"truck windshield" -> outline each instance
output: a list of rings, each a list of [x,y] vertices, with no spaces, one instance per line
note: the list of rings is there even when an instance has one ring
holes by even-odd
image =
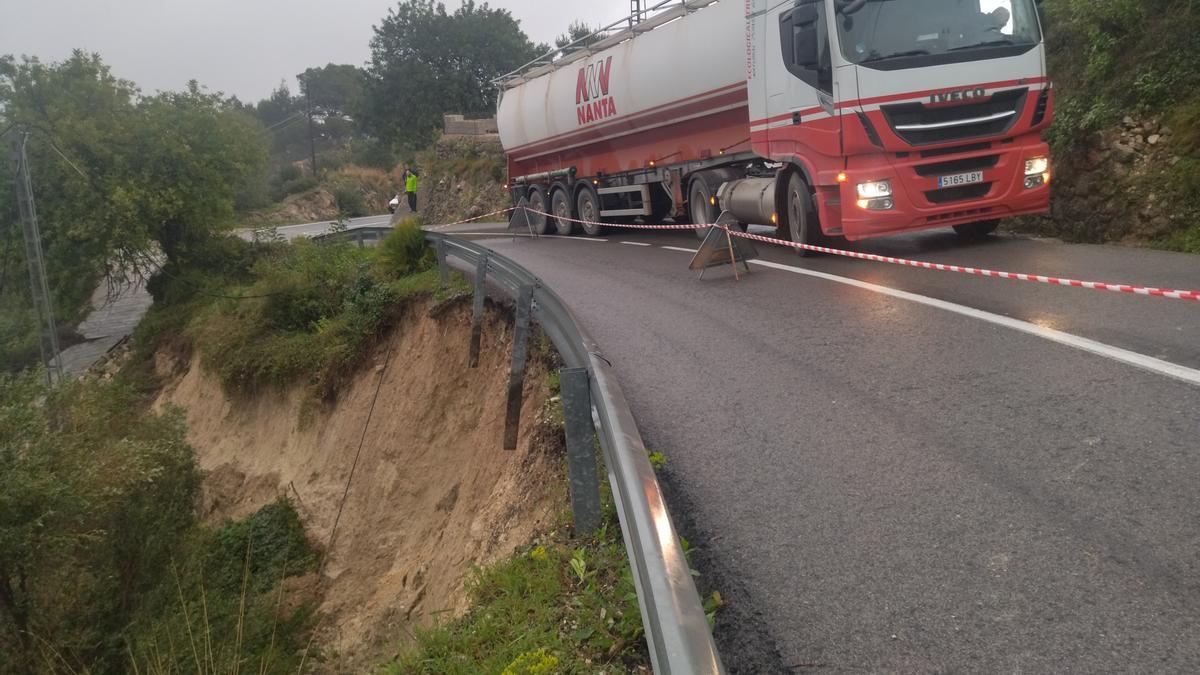
[[[950,54],[955,61],[989,58],[989,52],[1005,48],[1026,49],[1041,42],[1034,0],[868,0],[864,3],[853,0],[835,0],[835,5],[841,7],[836,18],[842,51],[848,62],[865,65],[898,61],[907,57],[934,57],[931,62],[943,61]]]

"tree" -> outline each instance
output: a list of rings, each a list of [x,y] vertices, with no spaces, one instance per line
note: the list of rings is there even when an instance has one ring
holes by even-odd
[[[363,91],[363,70],[352,65],[338,65],[332,63],[320,68],[309,68],[297,76],[305,102],[311,104],[315,112],[327,117],[332,116],[353,116],[359,106]]]
[[[427,143],[441,123],[441,116],[446,112],[491,113],[495,107],[496,89],[491,81],[533,59],[537,54],[534,46],[508,11],[467,0],[452,14],[448,14],[444,4],[426,0],[405,0],[392,10],[375,31],[371,44],[371,60],[366,72],[362,122],[370,132],[394,147],[413,149]]]
[[[64,61],[47,65],[35,59],[0,59],[0,131],[12,126],[29,132],[27,147],[56,316],[69,321],[81,316],[98,281],[105,276],[116,283],[137,274],[148,276],[157,271],[152,259],[161,253],[176,265],[206,239],[233,224],[235,198],[251,176],[261,171],[265,160],[265,137],[257,120],[219,95],[207,93],[193,82],[185,92],[143,96],[132,83],[115,77],[97,55],[77,51]],[[0,190],[0,216],[7,220],[0,232],[0,266],[13,258],[3,253],[20,240],[20,229],[13,226],[8,195],[13,185],[9,179]],[[21,328],[0,321],[0,347],[5,369],[18,369],[21,364],[6,348],[29,342],[14,333]],[[8,270],[0,301],[7,310],[14,292],[7,289],[18,275]]]
[[[603,35],[597,34],[596,30],[584,22],[574,21],[569,25],[567,33],[556,38],[555,43],[561,55],[565,56],[585,48],[603,39]]]

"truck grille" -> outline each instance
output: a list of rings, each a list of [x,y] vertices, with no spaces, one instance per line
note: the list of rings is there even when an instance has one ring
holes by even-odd
[[[938,189],[925,192],[925,196],[932,204],[943,204],[972,199],[982,198],[991,190],[992,182]]]
[[[995,167],[999,160],[999,155],[989,155],[918,165],[913,168],[918,176],[927,177],[989,169]]]
[[[1029,89],[1014,89],[996,93],[986,100],[959,105],[930,107],[922,103],[911,103],[881,106],[881,110],[892,129],[899,137],[914,146],[926,145],[999,135],[1010,129],[1021,116]]]

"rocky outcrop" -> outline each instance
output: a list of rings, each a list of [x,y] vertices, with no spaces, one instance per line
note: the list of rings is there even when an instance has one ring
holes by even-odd
[[[1161,239],[1193,224],[1193,216],[1173,185],[1170,171],[1183,160],[1175,145],[1173,129],[1159,118],[1140,119],[1127,115],[1119,125],[1091,135],[1077,148],[1068,153],[1061,153],[1055,158],[1052,209],[1050,217],[1023,219],[1016,224],[1017,228],[1077,241],[1142,244]]]

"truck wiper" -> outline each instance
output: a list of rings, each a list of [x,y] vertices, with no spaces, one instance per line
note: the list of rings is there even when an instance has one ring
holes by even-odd
[[[929,51],[921,49],[907,51],[894,53],[889,55],[869,58],[859,62],[860,63],[869,63],[911,56],[930,55]]]
[[[967,45],[948,49],[945,51],[956,51],[972,49],[983,47],[992,46],[1013,45],[1017,43],[1009,39],[1001,38],[982,42],[971,45]]]

